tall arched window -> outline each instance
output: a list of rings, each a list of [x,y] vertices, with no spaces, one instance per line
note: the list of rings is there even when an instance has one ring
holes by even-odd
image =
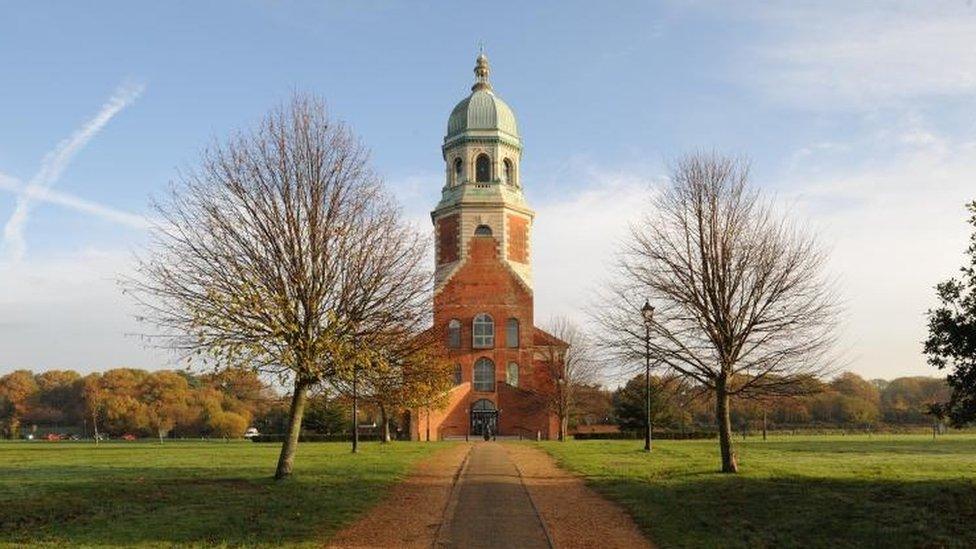
[[[453,170],[454,168],[453,177],[454,177],[453,181],[454,185],[462,184],[463,178],[463,162],[461,158],[456,158],[454,162]]]
[[[506,158],[504,161],[504,174],[505,182],[510,185],[514,186],[516,185],[514,165],[512,161]]]
[[[506,372],[506,383],[513,387],[518,387],[519,383],[519,367],[517,363],[512,362],[507,365]]]
[[[489,156],[485,154],[480,154],[476,160],[476,182],[489,182],[491,179],[491,162]]]
[[[486,357],[482,357],[477,360],[474,366],[473,385],[475,391],[489,392],[494,391],[495,377],[495,370],[494,363]]]
[[[454,385],[456,386],[461,384],[463,380],[462,372],[462,368],[460,364],[455,364],[454,367],[453,377]]]
[[[461,322],[457,319],[450,320],[448,325],[447,342],[448,348],[460,348],[461,344]]]
[[[482,313],[475,316],[473,320],[472,341],[473,348],[490,348],[494,347],[494,325],[492,317],[486,313]]]
[[[519,321],[515,318],[509,318],[506,322],[506,346],[509,348],[519,348]]]

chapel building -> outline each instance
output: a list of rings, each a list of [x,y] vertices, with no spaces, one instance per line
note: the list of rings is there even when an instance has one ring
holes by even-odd
[[[436,264],[433,304],[434,329],[444,334],[442,343],[455,366],[453,387],[443,410],[415,410],[410,436],[415,440],[484,435],[557,438],[559,420],[552,407],[559,358],[566,344],[535,326],[530,237],[535,213],[525,201],[520,173],[522,143],[513,111],[491,88],[488,59],[482,54],[477,57],[473,91],[451,111],[442,149],[446,170],[440,202],[431,213],[435,232]]]

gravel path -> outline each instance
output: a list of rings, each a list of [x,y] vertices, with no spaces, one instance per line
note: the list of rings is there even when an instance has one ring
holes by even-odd
[[[327,547],[348,548],[376,548],[383,547],[428,548],[433,545],[457,474],[471,448],[470,444],[457,444],[437,452],[417,465],[403,482],[396,485],[387,497],[360,519],[342,530],[331,541]]]
[[[559,468],[553,458],[543,451],[526,444],[505,444],[504,447],[518,467],[525,485],[555,547],[592,548],[608,549],[615,548],[649,548],[653,546],[642,534],[629,515],[618,506],[610,502],[586,486],[581,479]]]
[[[547,453],[529,444],[479,442],[472,444],[458,444],[444,449],[418,464],[403,482],[396,485],[387,497],[356,522],[339,532],[328,546],[346,548],[496,547],[619,548],[653,548],[626,512],[587,487],[581,479],[559,468]]]

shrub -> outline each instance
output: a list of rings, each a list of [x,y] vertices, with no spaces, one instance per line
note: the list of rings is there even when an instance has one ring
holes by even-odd
[[[652,432],[652,439],[659,440],[688,440],[711,439],[717,438],[717,431],[697,431],[677,432],[665,431],[663,432]],[[580,433],[572,436],[576,440],[638,440],[644,438],[644,432],[638,431],[621,431],[623,432],[599,433]]]

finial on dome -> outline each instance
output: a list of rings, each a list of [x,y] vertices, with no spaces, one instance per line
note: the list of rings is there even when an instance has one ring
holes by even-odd
[[[479,54],[476,60],[476,66],[474,70],[476,77],[476,82],[472,87],[472,91],[484,90],[491,91],[492,89],[488,78],[490,71],[488,60],[484,53],[484,48],[483,43],[479,43]]]

